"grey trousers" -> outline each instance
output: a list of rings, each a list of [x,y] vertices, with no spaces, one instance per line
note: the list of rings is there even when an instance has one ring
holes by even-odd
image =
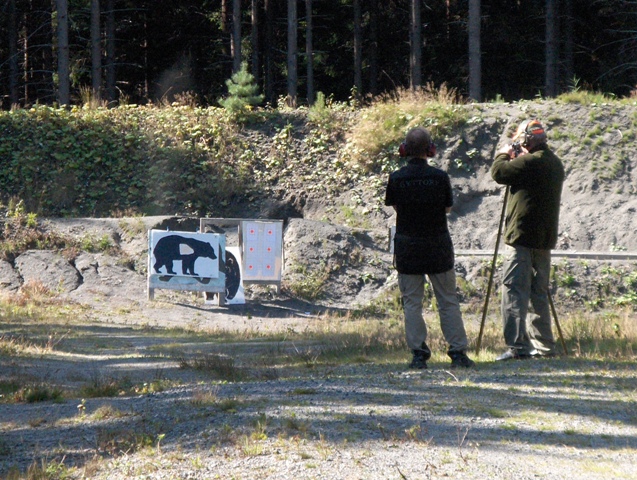
[[[452,269],[444,273],[427,275],[432,286],[437,302],[442,332],[449,346],[449,352],[466,352],[468,345],[466,333],[456,293],[456,282],[455,271]],[[427,328],[423,316],[424,285],[425,275],[411,275],[398,273],[398,280],[399,288],[402,295],[406,337],[408,346],[411,350],[418,350],[427,338]]]
[[[555,342],[552,331],[548,293],[551,259],[551,250],[541,250],[518,246],[510,246],[506,248],[509,252],[504,264],[501,308],[504,328],[504,339],[507,346],[516,349],[523,354],[530,354],[534,349],[543,354],[550,354],[555,353]]]

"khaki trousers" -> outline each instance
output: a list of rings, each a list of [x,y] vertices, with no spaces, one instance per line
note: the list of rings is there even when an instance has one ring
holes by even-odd
[[[466,333],[460,310],[456,292],[456,282],[455,271],[452,269],[444,273],[427,275],[432,286],[438,307],[442,332],[449,346],[449,352],[466,352],[468,345]],[[398,273],[398,284],[402,295],[406,337],[408,346],[412,350],[420,349],[422,344],[427,338],[427,327],[423,317],[423,308],[425,275],[411,275]]]
[[[516,349],[519,353],[526,354],[532,353],[534,349],[543,354],[550,354],[555,353],[555,342],[552,330],[548,293],[551,259],[551,250],[532,249],[520,246],[507,246],[508,254],[504,264],[501,309],[503,321],[505,343],[508,347]]]

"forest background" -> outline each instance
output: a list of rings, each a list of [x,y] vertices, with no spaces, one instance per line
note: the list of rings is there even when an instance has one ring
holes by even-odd
[[[90,99],[116,104],[185,101],[203,106],[214,105],[227,93],[225,82],[246,61],[264,96],[264,105],[276,106],[284,99],[290,106],[314,103],[318,91],[339,102],[353,97],[360,101],[401,88],[444,84],[475,100],[512,100],[553,97],[576,86],[625,97],[635,88],[637,57],[637,2],[621,0],[582,0],[553,0],[541,2],[526,0],[440,0],[424,2],[420,0],[333,0],[329,1],[217,0],[185,0],[177,2],[162,0],[1,0],[0,5],[0,96],[3,108],[41,104],[81,104]]]

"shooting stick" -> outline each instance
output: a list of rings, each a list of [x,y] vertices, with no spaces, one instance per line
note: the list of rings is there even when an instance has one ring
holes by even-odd
[[[549,288],[547,291],[547,293],[550,306],[553,315],[560,339],[565,356],[568,356],[568,352],[567,348],[558,319],[555,307],[553,302],[552,295]]]
[[[501,235],[503,225],[506,212],[506,208],[509,194],[509,188],[507,185],[505,192],[499,224],[494,253],[490,272],[486,295],[482,316],[480,328],[476,346],[476,355],[479,355],[481,347],[481,343],[484,329],[485,321],[487,313],[489,300],[491,292],[495,270]]]

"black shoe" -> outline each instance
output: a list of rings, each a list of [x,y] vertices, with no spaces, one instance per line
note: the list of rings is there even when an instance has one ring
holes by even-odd
[[[425,360],[429,360],[431,356],[431,351],[427,344],[423,342],[419,350],[416,351],[420,352],[423,355]],[[414,353],[416,352],[415,350]]]
[[[413,350],[413,357],[411,363],[409,364],[409,368],[414,369],[428,369],[426,361],[430,358],[431,354],[429,351],[421,350]]]
[[[463,367],[464,368],[470,368],[475,366],[475,362],[468,357],[465,352],[449,352],[448,354],[451,359],[451,368]]]
[[[531,354],[525,353],[520,353],[517,349],[511,348],[505,352],[501,356],[496,357],[496,361],[504,361],[516,359],[517,360],[522,360],[532,358]]]
[[[549,352],[551,351],[544,352],[540,352],[542,351],[535,350],[531,355],[533,359],[538,358],[554,358],[558,355],[554,352]]]

